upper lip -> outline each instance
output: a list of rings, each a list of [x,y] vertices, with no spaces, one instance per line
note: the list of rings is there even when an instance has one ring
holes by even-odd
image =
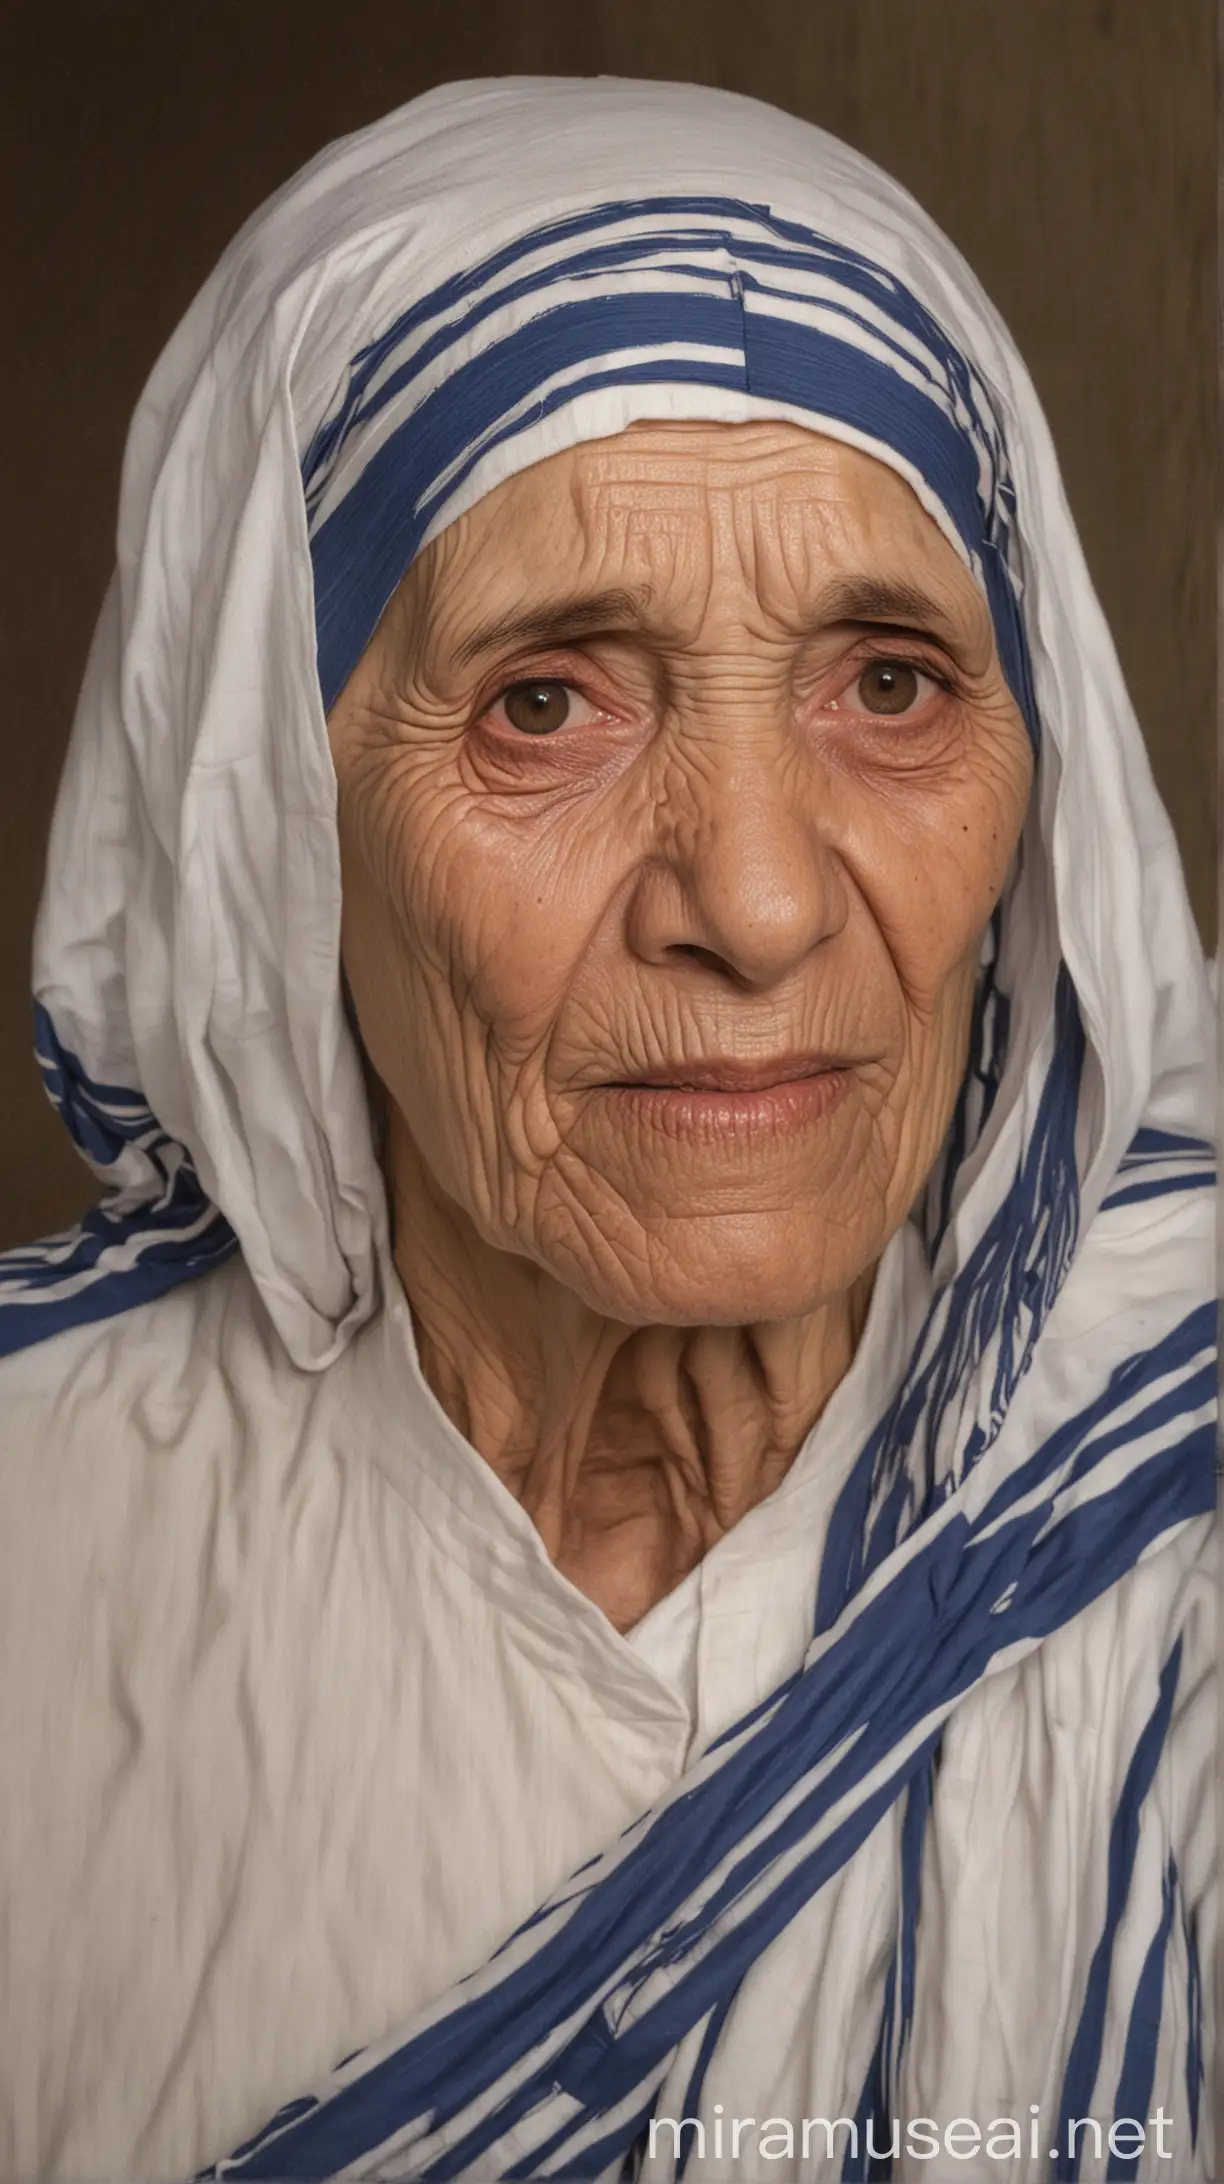
[[[758,1091],[848,1066],[844,1058],[820,1054],[795,1052],[754,1063],[728,1058],[666,1064],[614,1081],[620,1086],[639,1085],[693,1090]]]

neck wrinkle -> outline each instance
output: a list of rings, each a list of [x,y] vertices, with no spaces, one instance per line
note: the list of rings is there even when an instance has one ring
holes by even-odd
[[[422,1373],[446,1414],[532,1518],[551,1561],[626,1630],[781,1482],[853,1359],[872,1291],[874,1270],[802,1319],[757,1325],[635,1326],[603,1317],[542,1268],[485,1244],[467,1215],[441,1193],[418,1154],[393,1127],[387,1166],[394,1216],[394,1262],[413,1317]]]

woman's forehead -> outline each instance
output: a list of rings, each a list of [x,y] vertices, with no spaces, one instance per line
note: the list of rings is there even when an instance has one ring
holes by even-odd
[[[637,571],[659,598],[690,579],[698,562],[706,576],[723,575],[760,592],[818,592],[834,577],[862,574],[934,588],[947,607],[973,619],[989,617],[983,592],[905,479],[887,464],[833,437],[780,420],[745,423],[652,421],[635,424],[612,437],[578,444],[507,478],[430,543],[409,578],[416,596],[497,584],[536,593],[553,578],[568,587],[588,565],[606,581],[611,572]]]
[[[644,506],[657,505],[659,493],[674,490],[677,504],[699,506],[709,494],[759,493],[764,500],[773,492],[800,505],[850,504],[907,512],[930,523],[908,482],[890,465],[836,437],[782,420],[735,422],[700,419],[640,421],[609,437],[582,441],[522,470],[493,488],[468,514],[494,521],[503,509],[522,510],[599,500],[610,493],[625,504],[639,488]]]

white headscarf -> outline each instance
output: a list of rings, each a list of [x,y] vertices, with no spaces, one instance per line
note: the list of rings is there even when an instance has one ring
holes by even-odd
[[[811,126],[725,92],[637,82],[507,79],[441,88],[322,154],[247,224],[183,321],[145,389],[124,463],[116,577],[99,623],[56,812],[34,963],[40,1046],[53,1095],[115,1198],[72,1234],[0,1261],[0,1337],[8,1348],[151,1297],[239,1246],[291,1357],[324,1369],[376,1307],[387,1220],[358,1060],[341,1005],[336,791],[324,716],[414,552],[501,480],[555,452],[647,417],[789,418],[868,449],[906,478],[988,592],[1004,661],[1039,748],[1036,785],[1019,857],[984,952],[973,1060],[952,1136],[921,1213],[932,1266],[932,1308],[899,1393],[867,1442],[825,1549],[819,1630],[799,1684],[708,1758],[671,1799],[429,2023],[387,2046],[402,2090],[386,2108],[368,2055],[278,2126],[240,2173],[309,2174],[325,2142],[331,2167],[389,2160],[389,2173],[500,2175],[527,2157],[574,2176],[627,2145],[685,2041],[713,2023],[794,1893],[840,1875],[880,1811],[925,1813],[933,1741],[966,1690],[1073,1617],[1210,1504],[1209,1261],[1194,1220],[1212,1130],[1209,991],[1173,841],[1069,515],[1041,409],[1006,333],[964,262],[895,182]],[[1137,1991],[1114,1994],[1107,1948],[1066,2071],[1076,2097],[1131,2046]],[[577,1932],[527,2051],[523,1996],[581,1907],[618,1903],[615,1963]],[[895,2100],[913,2002],[903,2003],[907,1884],[901,1876],[892,2016],[880,2031],[879,2098]],[[1132,1709],[1135,1754],[1166,1734],[1183,1654],[1166,1646]],[[1102,1306],[1094,1341],[1060,1348],[1052,1328],[1078,1284]],[[724,1901],[715,1882],[756,1830],[770,1841]],[[1139,1252],[1109,1241],[1152,1198],[1161,1212]],[[751,1783],[806,1750],[750,1826]],[[740,1969],[698,2005],[715,1936]],[[627,1912],[663,1869],[671,1878],[637,1939]],[[697,1810],[718,1856],[685,1871]]]

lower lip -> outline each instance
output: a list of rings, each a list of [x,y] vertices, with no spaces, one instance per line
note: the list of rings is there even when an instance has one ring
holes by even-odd
[[[700,1142],[721,1142],[790,1136],[828,1115],[842,1101],[852,1082],[850,1069],[834,1069],[749,1091],[658,1086],[639,1084],[607,1087],[620,1104],[619,1111],[672,1138]]]

